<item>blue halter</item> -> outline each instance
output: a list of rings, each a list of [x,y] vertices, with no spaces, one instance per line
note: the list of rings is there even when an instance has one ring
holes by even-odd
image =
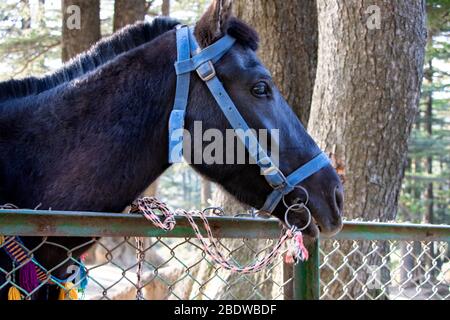
[[[191,72],[196,71],[201,80],[205,82],[220,108],[233,128],[248,132],[250,128],[239,112],[217,76],[213,65],[218,61],[232,48],[236,41],[233,37],[226,35],[210,46],[201,50],[195,38],[193,29],[186,26],[178,26],[176,31],[177,45],[177,60],[175,67],[177,78],[176,93],[174,105],[169,121],[169,163],[182,162],[182,135],[174,135],[175,132],[184,128],[184,120],[188,101]],[[257,165],[261,168],[266,180],[274,190],[267,198],[265,203],[261,210],[269,213],[273,212],[284,196],[293,191],[297,185],[329,164],[330,160],[323,152],[288,176],[284,175],[260,145],[254,134],[239,135],[237,130],[237,134],[239,138],[246,147],[251,157],[256,160]]]

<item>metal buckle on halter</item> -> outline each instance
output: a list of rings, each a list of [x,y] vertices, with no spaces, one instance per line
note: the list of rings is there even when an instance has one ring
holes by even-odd
[[[275,190],[282,190],[286,188],[287,186],[287,182],[284,182],[278,185],[273,185],[269,183],[270,186]]]
[[[275,166],[272,166],[262,170],[264,171],[261,173],[265,176],[279,175],[282,179],[284,181],[280,184],[275,185],[269,181],[268,182],[271,187],[275,190],[277,190],[284,189],[287,185],[287,180],[286,178],[279,168]]]
[[[196,71],[200,78],[205,82],[206,82],[212,79],[216,76],[216,72],[213,64],[211,60],[210,60],[207,62],[203,63],[200,67],[196,69]]]

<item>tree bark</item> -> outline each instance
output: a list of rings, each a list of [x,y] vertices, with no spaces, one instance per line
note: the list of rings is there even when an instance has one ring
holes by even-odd
[[[434,185],[432,181],[427,184],[425,193],[426,203],[425,201],[426,207],[425,214],[423,219],[423,223],[432,224],[434,223],[434,206],[435,202],[434,191]],[[429,90],[427,94],[426,100],[425,123],[425,131],[428,139],[432,139],[433,133],[433,106],[434,102],[433,97],[433,90]],[[432,266],[435,255],[435,243],[430,243],[429,247],[425,249],[427,254],[424,258],[424,264],[431,269],[430,275],[433,279],[438,275],[437,269]],[[424,77],[430,87],[433,87],[434,77],[433,58],[430,58],[427,64],[428,68],[425,73]],[[427,174],[431,177],[433,174],[433,155],[428,155],[426,159]],[[429,45],[432,46],[432,38],[429,38]],[[429,36],[431,33],[429,30]]]
[[[46,26],[45,17],[45,0],[39,0],[38,3],[38,7],[37,20],[40,27],[44,27]]]
[[[114,32],[126,26],[126,25],[133,24],[138,21],[144,20],[146,12],[146,0],[115,0],[114,11],[114,15],[113,28]]]
[[[202,177],[200,177],[201,181],[201,206],[204,208],[209,207],[209,200],[211,200],[212,194],[212,183],[208,180]]]
[[[31,11],[30,4],[29,0],[20,0],[20,5],[22,17],[21,20],[21,28],[22,30],[26,30],[31,28]]]
[[[427,186],[426,191],[426,212],[423,221],[425,223],[434,224],[433,214],[434,216],[434,189],[433,182],[429,182]],[[433,134],[433,92],[431,89],[427,95],[426,109],[425,114],[425,130],[427,135],[430,140]],[[425,79],[429,84],[431,88],[433,84],[433,78],[434,74],[433,69],[433,61],[431,58],[428,63],[428,69],[425,75]],[[426,160],[427,173],[430,177],[433,173],[433,156],[429,155]]]
[[[159,184],[159,180],[155,180],[145,191],[142,196],[145,197],[156,197]]]
[[[426,40],[425,1],[402,1],[364,0],[360,1],[340,0],[318,0],[319,28],[319,46],[317,79],[313,99],[309,128],[319,145],[329,153],[336,162],[342,164],[345,170],[345,214],[348,219],[358,217],[366,220],[391,220],[396,217],[399,193],[406,163],[408,138],[418,110]],[[336,281],[327,288],[331,298],[341,296],[344,287]],[[347,285],[355,276],[350,268],[342,268],[339,278]],[[360,296],[362,291],[357,281],[353,281],[347,288],[348,296]],[[361,254],[350,254],[348,264],[356,270],[361,264]],[[351,251],[352,243],[341,243],[341,253],[348,255]],[[370,242],[363,242],[358,250],[363,254],[368,254]],[[323,272],[324,281],[331,279],[333,275],[329,272]],[[379,21],[377,21],[376,8],[380,9]],[[336,267],[337,262],[332,259],[328,262]],[[381,245],[378,251],[384,251],[385,246]],[[368,263],[376,265],[377,261],[373,260]]]
[[[277,1],[255,0],[236,0],[235,5],[235,11],[237,16],[247,22],[259,32],[261,40],[259,55],[264,63],[272,74],[277,85],[281,92],[302,122],[306,126],[308,122],[316,73],[318,40],[316,0]]]
[[[170,0],[163,0],[162,5],[162,16],[168,16],[166,17],[170,16],[170,6],[171,8]]]
[[[62,3],[63,16],[62,37],[62,57],[63,61],[66,61],[80,53],[81,53],[87,50],[101,38],[100,23],[100,0],[63,0]],[[80,27],[73,26],[70,22],[73,19],[78,19],[73,15],[78,13],[76,11],[72,11],[72,6],[78,6],[80,15],[79,17]]]
[[[309,125],[312,134],[321,146],[345,164],[346,174],[346,217],[362,217],[370,219],[378,218],[382,220],[394,219],[397,211],[397,201],[407,157],[407,143],[414,120],[417,113],[423,72],[425,37],[425,22],[424,3],[420,1],[411,2],[399,1],[387,3],[383,1],[329,1],[319,0],[320,39],[318,81],[315,88],[311,118]],[[363,12],[375,2],[382,10],[382,30],[369,30],[364,21],[369,16]]]

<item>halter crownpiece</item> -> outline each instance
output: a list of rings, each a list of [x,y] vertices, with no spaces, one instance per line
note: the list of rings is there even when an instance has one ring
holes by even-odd
[[[217,75],[214,66],[235,44],[236,39],[227,34],[213,44],[202,50],[198,44],[194,34],[194,29],[184,25],[179,25],[176,30],[177,48],[177,59],[175,66],[177,77],[176,92],[174,106],[169,119],[169,163],[175,163],[182,162],[183,152],[182,148],[184,121],[188,102],[190,79],[191,73],[195,71],[201,80],[204,81],[224,115],[235,130],[241,129],[245,132],[251,132],[247,123],[239,112]],[[274,163],[259,143],[257,137],[252,133],[244,135],[237,134],[237,135],[246,148],[250,156],[261,169],[267,182],[274,190],[267,198],[261,210],[269,213],[273,212],[284,196],[290,193],[303,181],[329,164],[330,160],[325,153],[321,153],[286,177]]]

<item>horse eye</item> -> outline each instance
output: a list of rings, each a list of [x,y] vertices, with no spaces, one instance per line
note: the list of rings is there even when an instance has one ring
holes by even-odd
[[[264,82],[258,82],[252,89],[252,94],[255,96],[259,97],[268,95],[269,91],[268,85]]]

